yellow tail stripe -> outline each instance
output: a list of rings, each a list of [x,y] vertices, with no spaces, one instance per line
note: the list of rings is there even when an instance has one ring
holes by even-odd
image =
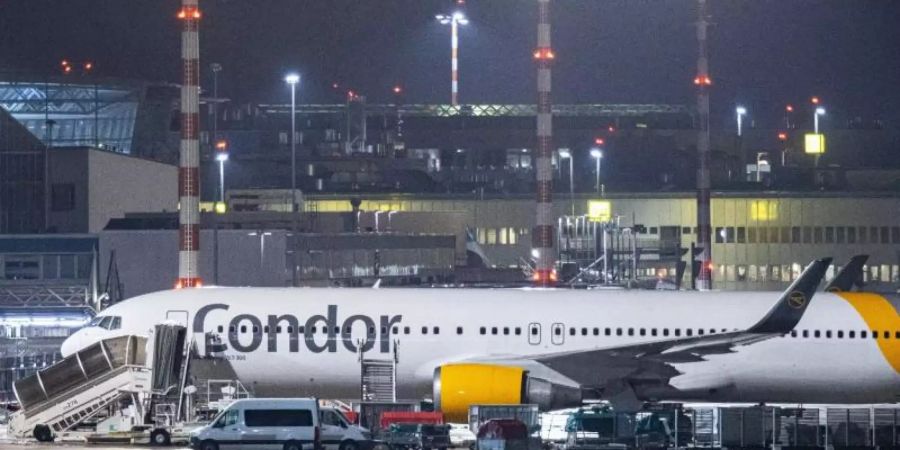
[[[874,340],[887,361],[897,373],[900,373],[900,341],[895,334],[900,328],[900,316],[891,303],[881,295],[869,293],[843,293],[836,293],[851,304],[857,311],[866,323],[870,330],[878,331],[879,335],[878,339]],[[890,332],[890,337],[885,340],[883,335],[885,331]]]

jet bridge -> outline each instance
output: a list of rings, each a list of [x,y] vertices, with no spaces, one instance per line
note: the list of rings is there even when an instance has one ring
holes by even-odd
[[[12,388],[23,410],[10,417],[9,434],[18,438],[32,436],[40,441],[51,441],[56,436],[69,431],[89,419],[104,415],[115,409],[122,398],[128,399],[140,410],[144,410],[144,403],[155,394],[165,394],[178,384],[183,360],[184,343],[185,327],[166,325],[157,325],[152,340],[139,336],[124,336],[107,339],[82,349],[48,368],[15,382]],[[148,341],[155,342],[151,348]]]

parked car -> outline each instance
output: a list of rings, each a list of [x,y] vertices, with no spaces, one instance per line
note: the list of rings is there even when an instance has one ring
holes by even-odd
[[[320,421],[318,401],[314,398],[278,399],[247,399],[237,400],[217,415],[211,423],[192,432],[190,440],[192,448],[196,450],[220,450],[220,446],[227,443],[228,450],[257,449],[262,445],[273,445],[280,446],[285,450],[317,450],[321,449],[320,432]]]

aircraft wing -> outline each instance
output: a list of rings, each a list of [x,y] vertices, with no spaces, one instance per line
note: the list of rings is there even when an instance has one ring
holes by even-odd
[[[744,330],[689,337],[674,338],[638,344],[571,352],[540,355],[528,358],[588,389],[594,387],[604,391],[604,397],[609,398],[610,390],[630,388],[622,384],[646,382],[668,384],[669,379],[680,374],[672,364],[704,361],[706,356],[734,352],[737,347],[749,345],[791,332],[801,319],[826,271],[831,262],[830,257],[812,262],[801,275],[782,295],[769,312],[754,325]]]

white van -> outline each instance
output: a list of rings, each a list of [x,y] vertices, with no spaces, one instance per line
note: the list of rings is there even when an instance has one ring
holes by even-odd
[[[371,437],[371,433],[365,428],[351,423],[339,410],[329,407],[320,407],[321,442],[325,450],[367,450],[372,446]]]
[[[255,398],[237,400],[217,415],[211,423],[191,433],[191,447],[197,450],[239,450],[243,449],[312,450],[320,450],[320,416],[317,400],[312,398],[304,399],[265,399]]]

